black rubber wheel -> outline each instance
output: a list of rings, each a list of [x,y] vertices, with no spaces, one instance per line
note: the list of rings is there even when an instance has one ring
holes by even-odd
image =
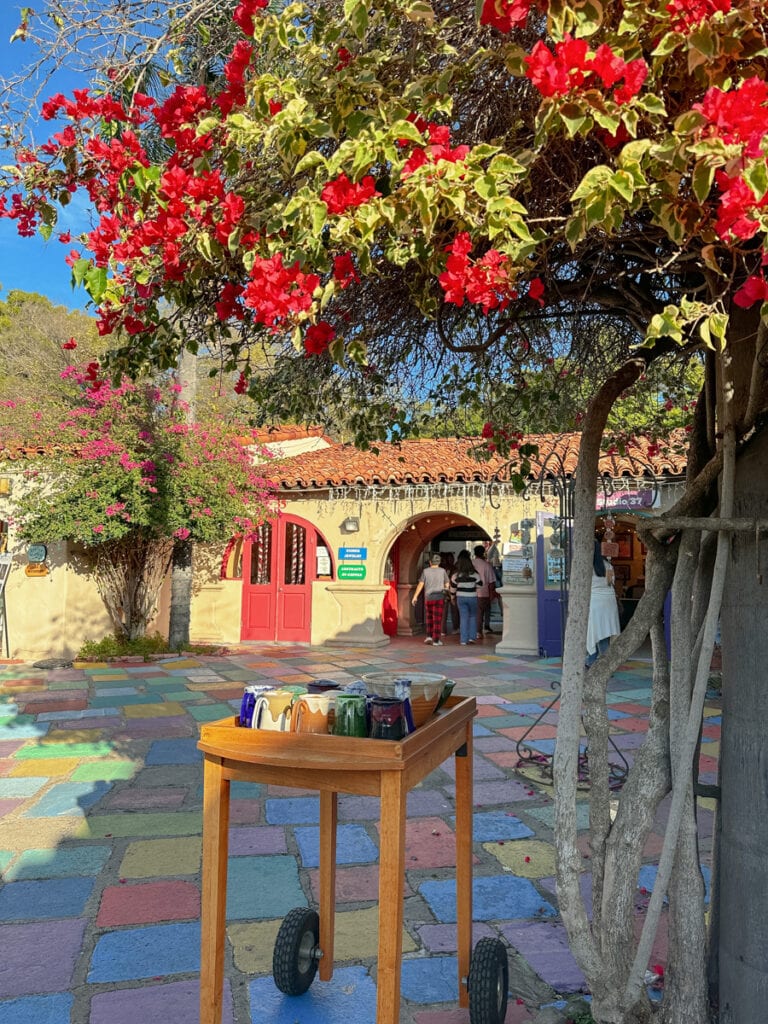
[[[300,995],[308,989],[314,979],[319,964],[315,954],[319,941],[319,918],[317,912],[308,908],[298,907],[292,909],[283,920],[277,936],[273,953],[273,974],[275,983],[279,990],[288,995]]]
[[[509,971],[506,946],[499,940],[486,937],[478,942],[472,955],[468,983],[470,1024],[503,1024],[506,1016],[508,997]]]

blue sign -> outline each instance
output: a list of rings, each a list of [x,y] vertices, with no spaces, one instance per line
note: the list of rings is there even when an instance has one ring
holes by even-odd
[[[348,560],[363,561],[367,560],[367,547],[340,547],[338,550],[338,556],[340,560]]]

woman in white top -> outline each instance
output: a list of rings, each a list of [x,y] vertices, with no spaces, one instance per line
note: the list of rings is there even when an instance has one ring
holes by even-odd
[[[597,658],[607,650],[611,637],[619,635],[620,629],[618,606],[614,586],[614,572],[612,566],[603,558],[599,540],[595,539],[594,546],[592,582],[587,637],[587,654],[586,665],[590,666]]]

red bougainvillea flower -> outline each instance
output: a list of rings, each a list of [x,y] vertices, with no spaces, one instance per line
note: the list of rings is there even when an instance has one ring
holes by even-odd
[[[666,6],[666,10],[671,19],[671,27],[673,31],[688,34],[704,21],[709,19],[718,12],[726,15],[732,8],[731,0],[671,0]]]
[[[509,280],[508,257],[494,249],[489,249],[478,261],[473,261],[468,257],[472,247],[471,238],[467,232],[460,232],[447,249],[450,254],[446,261],[446,270],[438,279],[445,294],[445,301],[461,306],[465,300],[471,303],[481,305],[486,315],[493,308],[505,309],[510,300],[517,297],[517,293]]]
[[[62,349],[67,350],[73,350],[77,348],[77,341],[73,338],[69,338],[66,342],[62,344]]]
[[[613,98],[620,105],[626,104],[637,95],[648,74],[648,67],[641,57],[628,63],[603,43],[591,58],[587,41],[566,35],[563,40],[555,45],[554,53],[541,41],[537,42],[526,61],[527,66],[526,75],[544,97],[562,96],[571,92],[596,85],[598,78],[605,89],[609,90],[623,80],[623,84],[615,90]]]
[[[268,0],[241,0],[233,15],[232,19],[246,36],[252,37],[254,33],[254,18],[258,10],[268,7]]]
[[[440,161],[447,161],[452,163],[463,161],[469,153],[469,146],[463,145],[452,148],[450,144],[450,127],[430,124],[426,127],[429,143],[425,148],[416,148],[406,162],[401,173],[401,178],[405,179],[421,166],[430,163],[434,164]]]
[[[544,306],[544,301],[543,297],[544,293],[544,285],[540,278],[536,277],[529,282],[528,296],[538,302],[540,306]]]
[[[762,142],[768,131],[768,83],[755,77],[743,81],[730,91],[724,91],[717,87],[709,88],[700,104],[695,104],[693,108],[703,114],[708,123],[699,133],[704,136],[721,138],[725,143],[743,145],[746,158],[758,159],[762,157]]]
[[[742,308],[748,308],[759,301],[763,302],[768,301],[768,283],[762,275],[753,275],[746,280],[744,284],[734,295],[733,303]]]
[[[333,274],[334,278],[341,288],[344,289],[353,283],[360,283],[360,278],[352,260],[351,253],[348,252],[334,257]]]
[[[321,198],[326,204],[329,214],[341,214],[351,207],[359,207],[372,198],[380,195],[375,186],[375,182],[372,176],[367,175],[357,184],[351,182],[347,175],[343,173],[335,179],[327,183],[321,191]]]
[[[314,355],[319,355],[326,351],[331,342],[335,336],[335,332],[332,326],[325,321],[321,321],[316,324],[312,325],[307,329],[304,339],[305,356]]]
[[[248,383],[245,374],[241,372],[234,386],[235,393],[239,394],[243,394],[247,391]]]
[[[279,253],[269,258],[256,258],[251,271],[251,280],[245,287],[243,301],[246,306],[254,310],[254,320],[269,326],[278,326],[295,313],[308,310],[312,303],[312,294],[321,281],[316,274],[306,274],[301,271],[298,261],[288,267],[283,266],[283,255]]]
[[[525,25],[533,0],[484,0],[479,24],[491,26],[502,32],[508,33],[513,27]]]
[[[338,61],[335,68],[337,71],[345,69],[353,59],[353,55],[349,50],[344,47],[339,47],[336,54]]]

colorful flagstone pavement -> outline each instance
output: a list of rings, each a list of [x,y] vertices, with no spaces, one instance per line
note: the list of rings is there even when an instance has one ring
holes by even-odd
[[[557,917],[552,844],[552,788],[516,772],[518,740],[546,709],[559,675],[559,662],[496,655],[490,641],[465,651],[450,638],[439,650],[407,638],[379,650],[273,645],[250,646],[225,657],[189,657],[44,670],[17,663],[0,663],[0,1024],[190,1024],[198,1019],[202,764],[196,745],[200,725],[232,714],[248,681],[303,683],[317,677],[346,682],[378,669],[438,671],[456,680],[456,693],[476,696],[474,816],[475,861],[473,887],[475,938],[500,935],[510,947],[510,958],[529,965],[532,984],[510,996],[507,1024],[533,1020],[541,1005],[562,1001],[584,985]],[[271,976],[272,949],[280,922],[291,907],[315,904],[318,884],[318,795],[314,792],[235,782],[232,788],[224,1024],[375,1024],[378,802],[374,797],[339,796],[336,964],[332,982],[315,982],[304,996],[290,998],[278,992]],[[468,1012],[457,1008],[454,864],[454,766],[449,760],[408,795],[401,1021],[405,1024],[466,1024]],[[610,682],[610,715],[615,743],[629,763],[642,738],[648,716],[650,672],[647,660],[625,664]],[[719,710],[709,706],[701,751],[702,780],[714,782],[720,727]],[[638,886],[638,916],[647,901],[661,844],[661,823],[650,837]],[[546,712],[528,740],[540,752],[552,751],[557,711]],[[699,801],[703,855],[708,860],[712,823],[711,804]],[[588,868],[587,804],[579,810],[580,845]],[[665,962],[665,940],[660,936],[650,963]]]

